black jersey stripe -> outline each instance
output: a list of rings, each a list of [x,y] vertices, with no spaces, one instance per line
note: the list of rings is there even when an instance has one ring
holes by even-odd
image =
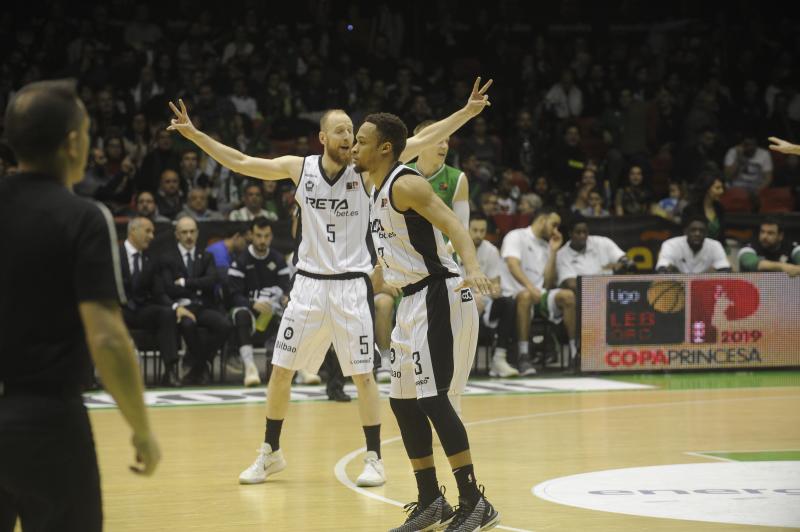
[[[414,249],[422,258],[429,274],[444,274],[448,271],[439,258],[435,236],[434,229],[431,223],[413,210],[409,210],[401,213],[408,231],[408,239]]]
[[[454,341],[450,313],[450,304],[448,294],[448,287],[445,279],[437,279],[428,285],[425,295],[425,301],[427,317],[427,341],[436,387],[439,392],[447,392],[450,387],[454,372]]]

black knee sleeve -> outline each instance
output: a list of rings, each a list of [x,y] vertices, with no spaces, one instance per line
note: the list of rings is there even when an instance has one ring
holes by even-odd
[[[390,398],[390,405],[398,423],[406,450],[409,458],[414,459],[423,458],[432,455],[432,430],[427,416],[420,408],[417,399],[400,399]]]
[[[422,398],[417,401],[421,409],[430,420],[436,431],[446,455],[451,456],[469,449],[468,439],[465,427],[452,405],[446,393],[441,392],[438,396]]]

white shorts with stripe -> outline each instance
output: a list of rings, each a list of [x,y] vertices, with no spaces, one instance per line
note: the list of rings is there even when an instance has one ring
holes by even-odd
[[[395,327],[391,336],[390,358],[392,373],[390,397],[400,399],[432,397],[442,393],[457,395],[463,392],[473,363],[478,339],[479,321],[476,304],[470,289],[454,290],[462,281],[461,277],[431,279],[422,289],[410,295],[404,295],[397,310]]]
[[[366,275],[358,274],[356,278],[339,279],[313,278],[298,272],[291,290],[289,303],[284,311],[276,338],[272,361],[274,365],[293,370],[303,369],[316,373],[319,369],[330,346],[334,347],[344,375],[349,376],[372,372],[374,354],[373,295],[370,280]]]

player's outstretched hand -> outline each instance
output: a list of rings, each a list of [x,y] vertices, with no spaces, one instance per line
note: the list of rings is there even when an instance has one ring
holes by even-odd
[[[173,102],[169,101],[169,105],[175,116],[171,120],[170,126],[166,129],[172,131],[177,131],[185,137],[190,140],[197,134],[197,130],[189,118],[187,109],[182,99],[179,99],[180,110]]]
[[[488,95],[486,93],[493,82],[492,78],[481,87],[480,85],[481,81],[481,77],[477,77],[475,81],[469,98],[465,107],[466,110],[473,116],[478,115],[486,107],[491,105]]]
[[[789,142],[774,136],[767,139],[773,144],[769,145],[770,150],[786,154],[800,155],[800,145],[793,144]]]
[[[459,291],[465,288],[470,288],[477,295],[484,295],[491,296],[493,289],[491,281],[480,271],[476,273],[472,274],[467,273],[464,277],[462,283],[457,286],[454,291]]]
[[[129,466],[131,471],[137,474],[148,476],[152,475],[161,459],[161,453],[159,445],[153,434],[149,432],[145,434],[133,434],[132,443],[136,452],[136,458],[137,465],[133,466]]]

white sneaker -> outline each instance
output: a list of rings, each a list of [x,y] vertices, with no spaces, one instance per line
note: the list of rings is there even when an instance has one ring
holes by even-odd
[[[250,466],[239,475],[239,484],[256,484],[265,482],[268,476],[279,472],[286,468],[287,464],[280,448],[278,451],[273,452],[269,444],[263,442],[256,459],[251,466]]]
[[[321,378],[317,375],[303,369],[297,370],[296,378],[296,382],[299,384],[312,385],[321,384]]]
[[[381,459],[379,459],[376,452],[372,451],[368,451],[365,456],[364,461],[364,469],[357,479],[356,484],[361,487],[375,487],[384,485],[386,481],[383,463]]]
[[[261,385],[261,381],[258,369],[255,363],[245,363],[244,387],[249,387]]]
[[[501,378],[515,377],[519,375],[519,371],[508,363],[504,355],[494,355],[490,364],[490,368],[489,375],[492,377],[503,377]]]

